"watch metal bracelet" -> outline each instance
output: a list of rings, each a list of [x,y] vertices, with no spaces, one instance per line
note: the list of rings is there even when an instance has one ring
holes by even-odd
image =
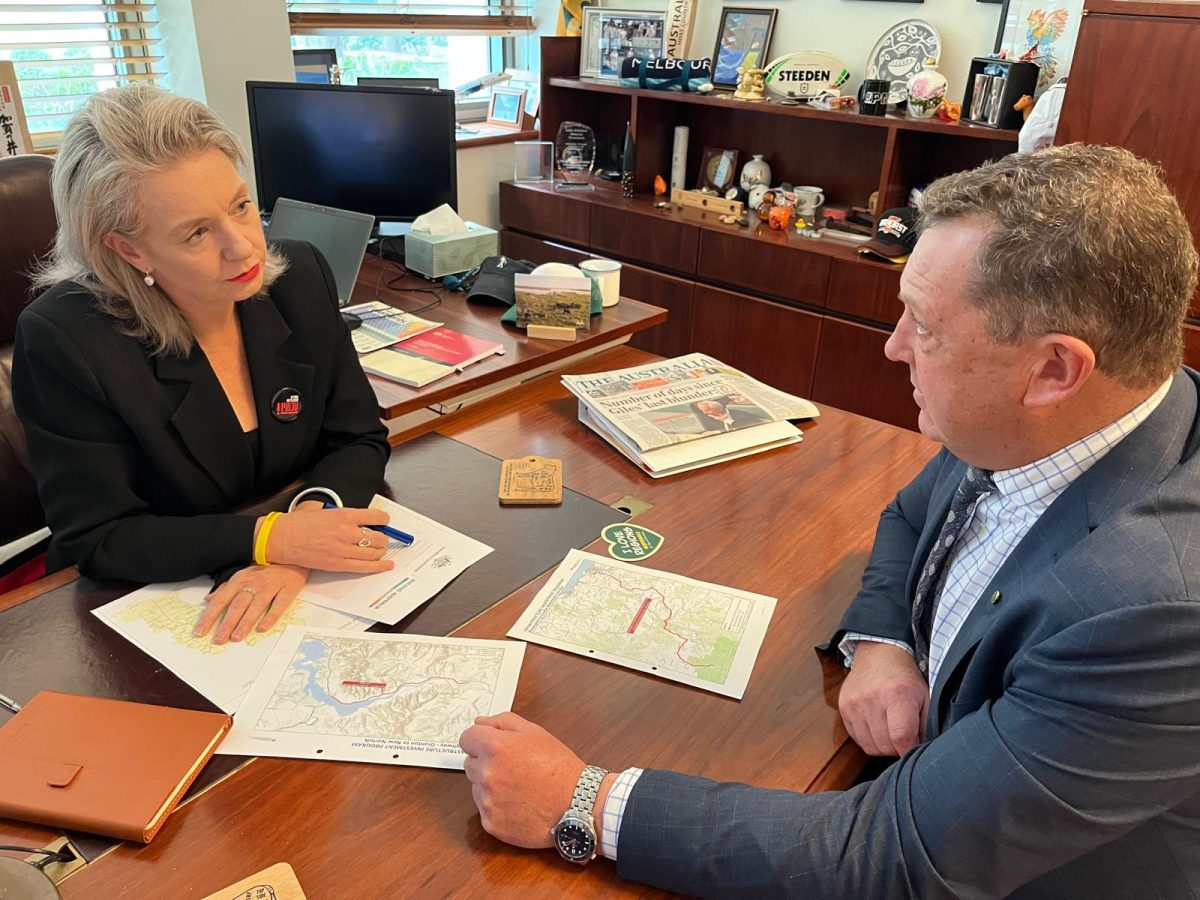
[[[586,815],[591,814],[602,780],[608,774],[606,770],[593,765],[586,765],[576,785],[571,802],[571,809],[580,811]]]

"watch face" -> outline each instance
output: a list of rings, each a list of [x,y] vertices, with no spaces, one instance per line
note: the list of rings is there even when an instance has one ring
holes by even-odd
[[[559,823],[554,832],[554,838],[556,846],[561,855],[570,861],[584,862],[590,859],[595,851],[595,840],[591,833],[577,820],[567,819]]]

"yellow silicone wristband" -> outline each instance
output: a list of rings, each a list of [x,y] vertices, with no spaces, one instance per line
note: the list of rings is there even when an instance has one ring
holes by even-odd
[[[254,562],[258,565],[266,566],[270,564],[266,554],[268,539],[275,522],[281,517],[282,513],[275,511],[267,514],[260,528],[255,541],[254,552]]]

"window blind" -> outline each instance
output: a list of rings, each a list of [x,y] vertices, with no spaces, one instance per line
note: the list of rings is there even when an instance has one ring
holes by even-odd
[[[322,2],[318,0],[289,0],[288,9],[292,35],[318,35],[434,32],[445,35],[481,35],[495,37],[512,36],[532,32],[535,28],[529,5],[511,0],[432,0],[408,2],[392,2],[388,0],[352,0],[348,2]]]
[[[52,150],[73,113],[95,92],[141,80],[160,82],[167,76],[159,40],[154,0],[23,0],[19,2],[0,1],[0,58],[12,61],[35,150]]]

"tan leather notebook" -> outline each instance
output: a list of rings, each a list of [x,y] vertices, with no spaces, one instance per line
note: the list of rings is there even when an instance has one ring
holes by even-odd
[[[170,708],[43,690],[0,729],[0,816],[30,822],[149,843],[233,723],[229,715]]]

